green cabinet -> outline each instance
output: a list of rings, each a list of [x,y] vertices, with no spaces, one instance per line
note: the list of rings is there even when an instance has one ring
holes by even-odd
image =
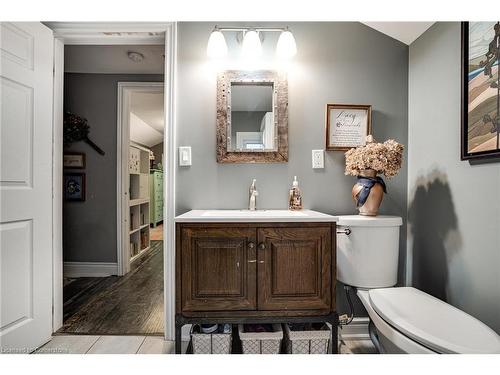
[[[163,171],[156,169],[150,169],[150,223],[155,227],[159,222],[163,220]]]

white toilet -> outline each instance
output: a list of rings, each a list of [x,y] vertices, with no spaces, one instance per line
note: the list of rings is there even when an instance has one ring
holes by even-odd
[[[382,216],[372,217],[356,215],[339,216],[338,227],[340,233],[345,229],[351,230],[337,235],[337,279],[343,283],[357,288],[357,293],[370,317],[370,336],[381,353],[500,353],[500,336],[487,326],[472,316],[430,295],[412,287],[394,287],[397,282],[399,235],[402,218],[393,216]]]

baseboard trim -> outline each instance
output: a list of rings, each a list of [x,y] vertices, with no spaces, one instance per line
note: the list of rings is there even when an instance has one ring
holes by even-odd
[[[340,326],[339,334],[342,339],[349,340],[355,340],[370,339],[368,327],[369,323],[369,317],[359,317],[358,318],[354,318],[352,322],[348,325]]]
[[[118,274],[118,263],[92,262],[64,262],[64,266],[63,271],[64,277],[104,277]]]

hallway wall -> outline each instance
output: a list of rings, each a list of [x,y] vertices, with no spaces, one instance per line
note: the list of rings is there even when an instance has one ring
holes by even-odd
[[[86,170],[71,170],[86,173],[86,202],[63,202],[63,253],[65,262],[117,262],[117,227],[116,210],[117,192],[116,172],[117,164],[117,104],[118,82],[136,82],[140,81],[163,82],[163,75],[150,75],[66,73],[64,87],[64,105],[65,111],[69,111],[87,119],[90,127],[89,138],[107,153],[103,157],[84,142],[75,143],[64,150],[74,152],[84,152],[86,156]]]

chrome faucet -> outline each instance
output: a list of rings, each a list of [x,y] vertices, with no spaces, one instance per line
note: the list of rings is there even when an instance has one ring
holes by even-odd
[[[249,190],[249,205],[248,209],[254,211],[252,210],[256,210],[256,202],[258,194],[258,192],[255,185],[256,183],[256,179],[253,179],[252,183]]]

